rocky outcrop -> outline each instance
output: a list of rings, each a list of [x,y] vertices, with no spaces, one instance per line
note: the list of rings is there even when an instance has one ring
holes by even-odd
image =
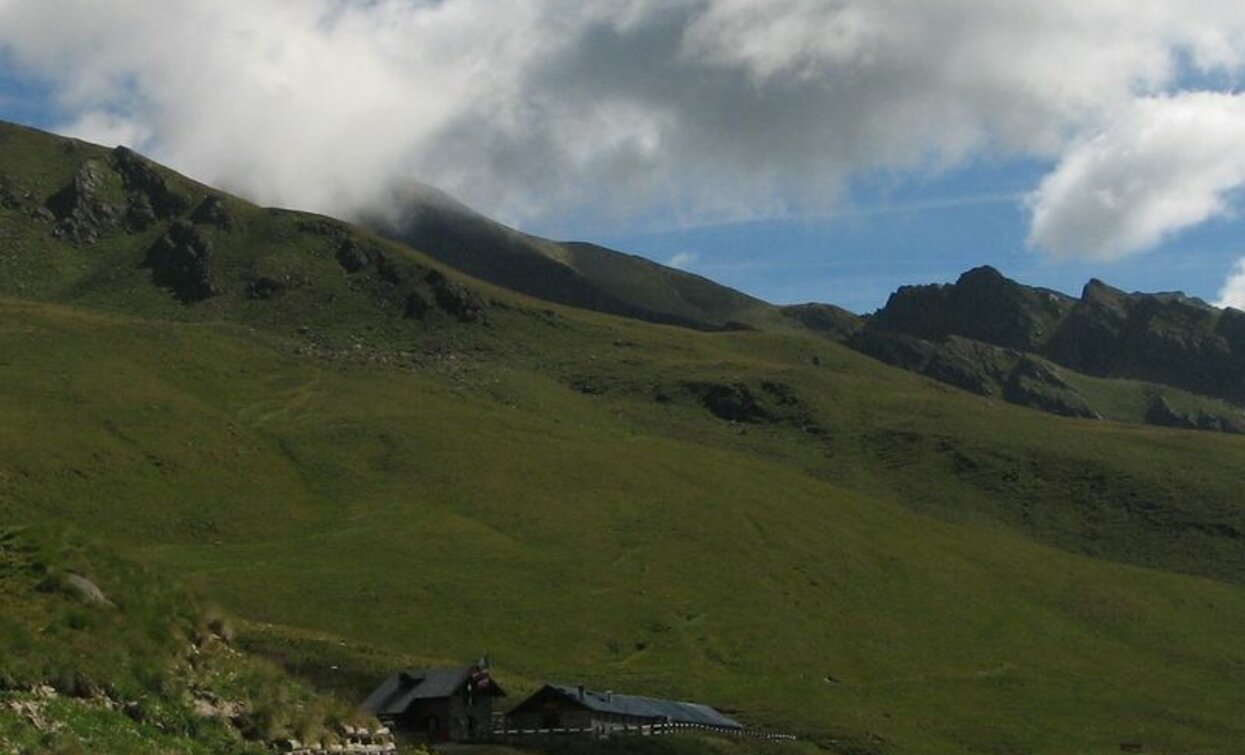
[[[45,204],[54,217],[53,235],[81,245],[94,244],[104,232],[117,226],[125,213],[122,207],[104,200],[103,196],[109,176],[110,168],[97,160],[87,160],[78,168],[71,182],[49,198]]]
[[[1128,294],[1093,279],[1085,288],[1081,298],[1046,346],[1044,354],[1059,364],[1096,376],[1145,380],[1245,404],[1245,314],[1232,310],[1219,310],[1199,300],[1176,293],[1154,294]]]
[[[952,285],[904,286],[892,295],[884,308],[870,318],[868,326],[870,330],[901,333],[929,340],[941,340],[953,335],[1024,351],[1036,351],[1073,306],[1073,300],[1056,292],[1024,286],[1006,278],[994,268],[986,266],[967,271]]]
[[[1061,378],[1054,366],[1029,356],[1023,356],[1004,382],[1003,398],[1009,402],[1037,409],[1062,416],[1101,419],[1101,415],[1092,409],[1087,399]]]
[[[349,276],[372,272],[381,286],[402,303],[404,317],[410,319],[423,319],[436,310],[462,322],[485,322],[486,304],[481,298],[465,286],[449,278],[437,270],[429,270],[408,260],[390,254],[373,244],[362,243],[352,237],[346,237],[339,242],[335,254],[337,261]]]
[[[1129,294],[1092,279],[1077,300],[1043,289],[1027,287],[1006,278],[990,267],[968,270],[954,285],[905,286],[892,295],[884,308],[863,321],[863,327],[846,340],[850,346],[877,359],[983,395],[1000,395],[1008,401],[1067,416],[1097,417],[1089,402],[1059,376],[1053,364],[1096,377],[1134,380],[1170,386],[1245,406],[1245,312],[1218,309],[1180,293]],[[1233,431],[1235,418],[1204,411],[1198,416],[1171,414],[1166,404],[1154,404],[1148,422],[1176,427]]]
[[[190,218],[193,223],[200,225],[208,225],[224,231],[234,230],[235,222],[221,197],[214,195],[209,195],[202,200],[192,213]]]
[[[866,330],[851,339],[848,343],[855,349],[886,363],[912,371],[980,395],[997,395],[1004,380],[1019,358],[1018,352],[963,338],[950,337],[940,342],[932,341],[904,334]]]
[[[213,248],[211,242],[202,236],[196,227],[184,221],[174,222],[168,232],[155,243],[147,253],[144,265],[152,270],[153,281],[159,286],[169,289],[184,303],[196,303],[217,294],[218,290],[213,281]]]
[[[171,187],[166,177],[147,161],[126,147],[117,147],[112,154],[112,163],[128,195],[127,221],[132,230],[144,230],[158,221],[170,219],[179,216],[189,208],[191,200]]]
[[[1159,394],[1152,397],[1145,416],[1146,424],[1184,429],[1224,432],[1235,434],[1245,434],[1245,416],[1211,412],[1203,409],[1190,412],[1177,410],[1163,395]]]
[[[451,280],[436,270],[431,270],[425,277],[425,281],[431,289],[435,301],[438,308],[462,322],[478,322],[484,320],[484,305],[482,300],[464,286]]]
[[[81,163],[70,182],[46,199],[40,211],[42,217],[52,222],[52,235],[78,245],[87,246],[94,244],[106,233],[121,228],[134,232],[144,231],[159,222],[179,217],[189,206],[189,200],[171,187],[166,178],[154,167],[128,149],[120,147],[113,151],[110,159],[88,159]]]

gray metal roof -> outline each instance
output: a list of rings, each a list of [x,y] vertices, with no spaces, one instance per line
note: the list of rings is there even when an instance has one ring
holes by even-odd
[[[444,698],[451,696],[466,683],[474,670],[472,666],[461,667],[418,669],[409,669],[393,673],[377,687],[362,705],[363,710],[375,716],[402,714],[415,700]]]
[[[717,727],[743,729],[743,725],[706,705],[689,702],[672,701],[663,699],[583,690],[576,686],[549,684],[549,688],[594,711],[678,723],[689,723]]]

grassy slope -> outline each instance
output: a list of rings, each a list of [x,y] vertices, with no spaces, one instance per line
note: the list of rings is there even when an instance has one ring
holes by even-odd
[[[482,365],[452,375],[304,360],[230,326],[162,325],[71,309],[7,302],[3,353],[24,356],[5,365],[3,411],[22,420],[7,426],[3,518],[68,517],[188,575],[226,605],[253,619],[314,628],[393,652],[462,659],[488,649],[507,673],[528,679],[564,679],[714,700],[758,723],[833,736],[882,735],[896,752],[1106,752],[1136,738],[1162,751],[1223,751],[1238,736],[1244,656],[1233,636],[1245,617],[1245,594],[1226,585],[1101,562],[1037,546],[987,523],[946,524],[819,479],[782,457],[781,430],[700,422],[701,442],[655,434],[608,396],[583,396],[537,374]],[[1038,440],[1069,442],[1068,423],[1001,405],[978,409]],[[969,401],[898,374],[894,379],[945,421]],[[1127,451],[1139,430],[1076,424],[1072,442]],[[858,411],[904,412],[915,397],[898,392]],[[718,336],[701,357],[724,354],[750,338]],[[674,407],[671,425],[691,431],[691,407]],[[655,354],[683,336],[655,330]],[[1178,449],[1187,434],[1144,433]],[[837,387],[841,403],[857,379],[848,372]],[[777,449],[771,458],[748,449],[749,442]]]
[[[1241,582],[1245,565],[1238,539],[1241,438],[1062,420],[962,395],[800,333],[694,334],[551,307],[478,286],[491,305],[487,325],[405,321],[382,281],[342,273],[326,241],[297,232],[305,217],[231,204],[242,230],[212,233],[226,293],[189,309],[154,287],[136,265],[159,229],[137,240],[117,232],[92,248],[70,248],[0,209],[5,291],[23,298],[0,300],[0,415],[14,419],[0,426],[0,521],[74,519],[113,543],[184,573],[272,636],[340,637],[371,659],[464,659],[488,650],[519,689],[546,678],[703,699],[737,710],[743,719],[884,752],[1114,752],[1125,741],[1144,741],[1153,752],[1229,752],[1241,736],[1242,654],[1233,638],[1245,615],[1240,587],[1097,560],[1067,550]],[[0,170],[47,194],[65,181],[84,154],[19,132],[20,151],[0,144]],[[688,383],[745,384],[780,421],[737,425],[710,416]],[[238,281],[257,271],[302,282],[271,302],[247,300]],[[794,404],[764,394],[766,380],[784,385]]]

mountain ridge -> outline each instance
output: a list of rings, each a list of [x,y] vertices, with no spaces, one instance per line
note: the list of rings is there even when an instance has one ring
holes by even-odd
[[[586,242],[560,242],[529,235],[489,219],[446,194],[430,187],[414,186],[393,200],[401,209],[395,218],[365,217],[363,223],[383,235],[424,252],[435,259],[476,278],[549,301],[647,321],[706,330],[727,330],[770,325],[781,320],[774,306],[695,274]]]
[[[849,340],[854,347],[877,358],[984,395],[1001,395],[1006,399],[1073,416],[1097,416],[1089,401],[1057,374],[1065,369],[1094,378],[1145,382],[1155,386],[1142,421],[1182,428],[1245,433],[1245,394],[1240,376],[1245,375],[1245,312],[1217,308],[1179,292],[1125,293],[1095,278],[1086,284],[1079,298],[1019,284],[987,266],[968,271],[952,284],[901,287]],[[1160,385],[1231,404],[1180,412],[1173,410]],[[1050,366],[1032,374],[1035,391],[1019,392],[1009,389],[1008,374],[1016,364],[1035,365],[1044,362]],[[963,348],[960,338],[982,344],[973,351]]]

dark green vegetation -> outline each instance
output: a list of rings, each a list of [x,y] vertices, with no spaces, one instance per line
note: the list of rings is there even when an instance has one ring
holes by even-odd
[[[883,308],[853,331],[843,329],[841,318],[824,328],[861,351],[886,362],[977,393],[1066,416],[1102,418],[1187,429],[1245,434],[1245,313],[1233,309],[1221,310],[1180,294],[1127,294],[1093,279],[1077,300],[1049,290],[1028,287],[1005,278],[993,268],[983,267],[965,273],[954,285],[910,286],[899,289]]]
[[[516,696],[546,679],[709,702],[752,725],[804,734],[803,748],[843,753],[1116,753],[1137,743],[1150,753],[1234,753],[1244,738],[1245,511],[1240,504],[1245,438],[1045,415],[892,369],[802,327],[709,333],[610,317],[538,301],[460,277],[419,254],[322,217],[259,209],[147,166],[160,180],[126,178],[130,157],[13,128],[0,131],[0,185],[8,186],[0,228],[0,518],[4,522],[75,521],[115,548],[180,578],[246,620],[239,640],[331,693],[359,694],[386,664],[493,657],[498,678]],[[74,232],[42,206],[65,187],[91,183]],[[1087,377],[1074,387],[1130,411],[1131,394]],[[157,219],[130,224],[150,204]]]

